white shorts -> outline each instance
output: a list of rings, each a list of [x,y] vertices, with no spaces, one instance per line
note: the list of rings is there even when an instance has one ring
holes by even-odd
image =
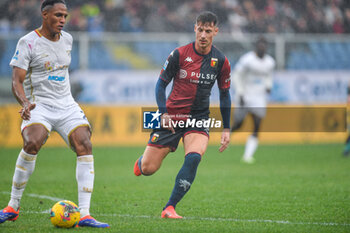
[[[258,107],[238,107],[234,109],[234,121],[237,122],[242,122],[247,115],[249,113],[250,113],[262,119],[263,118],[265,117],[266,113],[266,108]]]
[[[54,131],[58,132],[67,144],[67,145],[71,146],[69,142],[69,137],[72,132],[77,128],[81,126],[87,126],[91,129],[90,125],[84,113],[81,108],[77,105],[75,105],[66,109],[60,109],[47,105],[36,103],[36,107],[31,111],[31,119],[27,121],[23,119],[21,127],[21,133],[27,127],[33,124],[41,124],[46,128],[48,132]]]
[[[264,94],[265,95],[244,95],[243,97],[244,101],[244,105],[242,108],[240,105],[238,96],[236,96],[235,100],[234,119],[238,122],[243,121],[247,114],[250,113],[259,117],[260,118],[264,118],[266,114],[266,109],[267,103],[266,98],[268,97]]]

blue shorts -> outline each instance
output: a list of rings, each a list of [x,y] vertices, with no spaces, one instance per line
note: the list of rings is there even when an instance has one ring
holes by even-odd
[[[193,133],[197,133],[205,135],[209,138],[209,128],[201,127],[189,127],[187,128],[175,128],[175,133],[173,134],[170,130],[162,128],[160,129],[155,129],[151,132],[149,141],[148,142],[148,146],[161,147],[169,147],[172,153],[173,152],[177,149],[180,139],[188,134]]]

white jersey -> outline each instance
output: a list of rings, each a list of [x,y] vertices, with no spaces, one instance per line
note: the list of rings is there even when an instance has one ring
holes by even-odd
[[[272,79],[273,71],[275,67],[275,62],[273,58],[269,55],[265,54],[263,58],[259,58],[254,51],[251,51],[242,56],[237,63],[234,71],[233,80],[235,88],[236,96],[236,102],[239,96],[243,96],[245,102],[248,107],[266,107],[267,97],[266,92],[266,88],[271,90],[273,81]]]
[[[22,37],[18,42],[15,54],[10,63],[10,67],[18,67],[22,69],[27,70],[26,77],[24,81],[24,90],[28,100],[33,103],[40,103],[52,106],[61,109],[77,105],[71,94],[68,68],[71,61],[71,54],[73,39],[71,35],[63,31],[62,32],[58,41],[50,41],[40,34],[38,30],[35,30]]]

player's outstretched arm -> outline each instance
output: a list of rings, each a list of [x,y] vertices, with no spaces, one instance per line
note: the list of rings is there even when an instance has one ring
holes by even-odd
[[[26,73],[27,71],[23,69],[16,67],[13,68],[12,81],[12,91],[19,104],[23,107],[22,108],[19,113],[20,113],[22,119],[27,120],[31,119],[30,118],[30,111],[35,108],[35,104],[28,102],[30,101],[26,98],[23,86],[23,83],[25,79]]]

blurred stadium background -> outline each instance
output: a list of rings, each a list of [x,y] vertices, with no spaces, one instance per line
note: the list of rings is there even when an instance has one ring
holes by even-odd
[[[345,0],[293,0],[178,0],[152,0],[148,1],[136,0],[66,0],[70,14],[65,30],[71,33],[75,39],[72,53],[71,74],[72,90],[76,99],[82,106],[93,126],[94,134],[93,141],[95,145],[144,145],[148,137],[147,133],[142,132],[141,107],[155,106],[154,87],[160,70],[166,58],[174,48],[194,40],[193,27],[195,17],[201,10],[211,10],[219,16],[220,24],[220,32],[214,42],[217,47],[223,51],[229,59],[233,69],[239,57],[252,48],[252,43],[258,34],[264,34],[269,42],[269,53],[276,59],[277,65],[271,97],[271,106],[317,108],[322,106],[346,108],[346,88],[350,79],[350,2]],[[0,146],[21,146],[19,127],[20,121],[18,114],[19,107],[11,93],[11,70],[8,64],[15,51],[17,40],[29,31],[40,26],[41,20],[39,8],[41,0],[0,0]],[[295,114],[295,132],[266,132],[261,135],[261,142],[270,143],[342,143],[346,138],[344,115],[336,115],[327,120],[323,116],[311,117],[306,114]],[[301,133],[302,129],[318,119],[329,130],[315,130],[333,132]],[[63,145],[63,141],[54,133],[47,144],[56,146]],[[235,134],[232,143],[243,143],[248,133]],[[213,103],[218,105],[218,93],[215,87],[212,99]],[[211,138],[211,143],[217,143],[221,134],[215,133]]]

